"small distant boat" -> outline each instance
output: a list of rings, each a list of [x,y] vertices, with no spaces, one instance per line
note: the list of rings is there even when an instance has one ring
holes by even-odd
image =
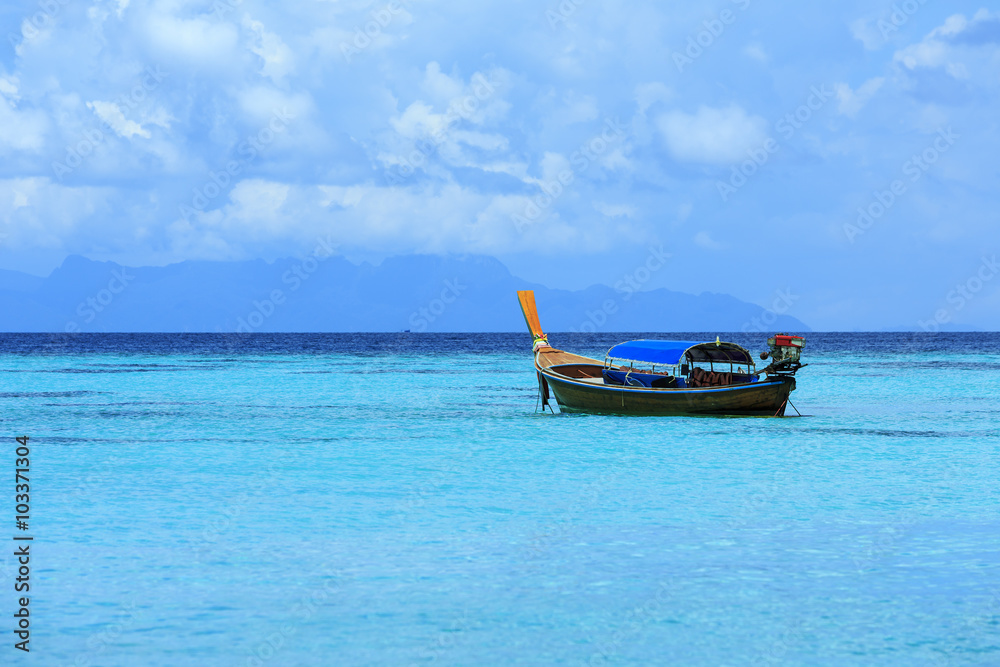
[[[532,291],[519,291],[518,297],[529,330],[533,337],[534,361],[543,408],[549,405],[550,391],[562,411],[644,415],[735,415],[784,416],[791,392],[796,388],[795,372],[806,365],[799,362],[805,338],[779,333],[768,340],[770,351],[761,354],[761,359],[772,359],[767,367],[758,371],[750,352],[739,345],[717,339],[713,342],[646,340],[628,341],[612,347],[602,361],[565,352],[551,347],[541,328]]]

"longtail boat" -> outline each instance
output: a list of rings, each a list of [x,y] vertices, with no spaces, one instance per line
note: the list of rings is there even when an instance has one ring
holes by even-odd
[[[771,350],[761,353],[761,360],[772,359],[767,367],[758,371],[751,353],[739,345],[717,339],[713,342],[646,340],[627,341],[611,348],[603,361],[552,348],[541,328],[533,291],[518,291],[518,298],[533,341],[534,361],[543,411],[553,394],[561,411],[643,415],[735,415],[784,416],[791,392],[796,388],[795,373],[804,366],[800,361],[804,337],[778,333],[767,340]]]

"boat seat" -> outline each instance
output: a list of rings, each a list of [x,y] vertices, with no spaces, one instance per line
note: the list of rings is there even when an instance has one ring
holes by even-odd
[[[741,381],[735,378],[747,378],[750,376],[732,374],[734,373],[707,371],[697,367],[691,370],[691,376],[690,386],[695,387],[706,387],[727,386],[733,384],[735,379],[736,384],[748,382],[745,379]]]
[[[605,384],[621,386],[624,385],[624,377],[625,373],[621,371],[617,371],[609,369],[603,369],[602,374]]]

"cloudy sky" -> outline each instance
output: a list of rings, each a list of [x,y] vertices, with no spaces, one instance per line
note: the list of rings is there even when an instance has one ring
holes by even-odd
[[[160,265],[187,259],[235,260],[303,255],[331,234],[348,257],[373,261],[403,253],[476,253],[497,256],[517,275],[558,288],[616,283],[658,251],[672,256],[644,287],[723,292],[764,305],[791,290],[791,313],[819,330],[911,326],[931,320],[1000,329],[1000,271],[991,260],[1000,250],[1000,167],[1000,13],[982,2],[913,0],[803,3],[773,0],[658,1],[536,0],[340,0],[270,3],[254,0],[34,0],[4,3],[0,13],[6,38],[0,50],[0,267],[45,275],[71,254],[135,265]]]

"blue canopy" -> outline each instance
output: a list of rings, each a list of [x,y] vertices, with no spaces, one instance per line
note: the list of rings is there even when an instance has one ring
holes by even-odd
[[[658,365],[676,365],[684,359],[686,352],[691,362],[707,361],[752,364],[752,358],[747,350],[733,343],[723,342],[671,341],[649,340],[636,340],[622,343],[611,348],[607,354],[608,358],[637,363],[646,363]]]

